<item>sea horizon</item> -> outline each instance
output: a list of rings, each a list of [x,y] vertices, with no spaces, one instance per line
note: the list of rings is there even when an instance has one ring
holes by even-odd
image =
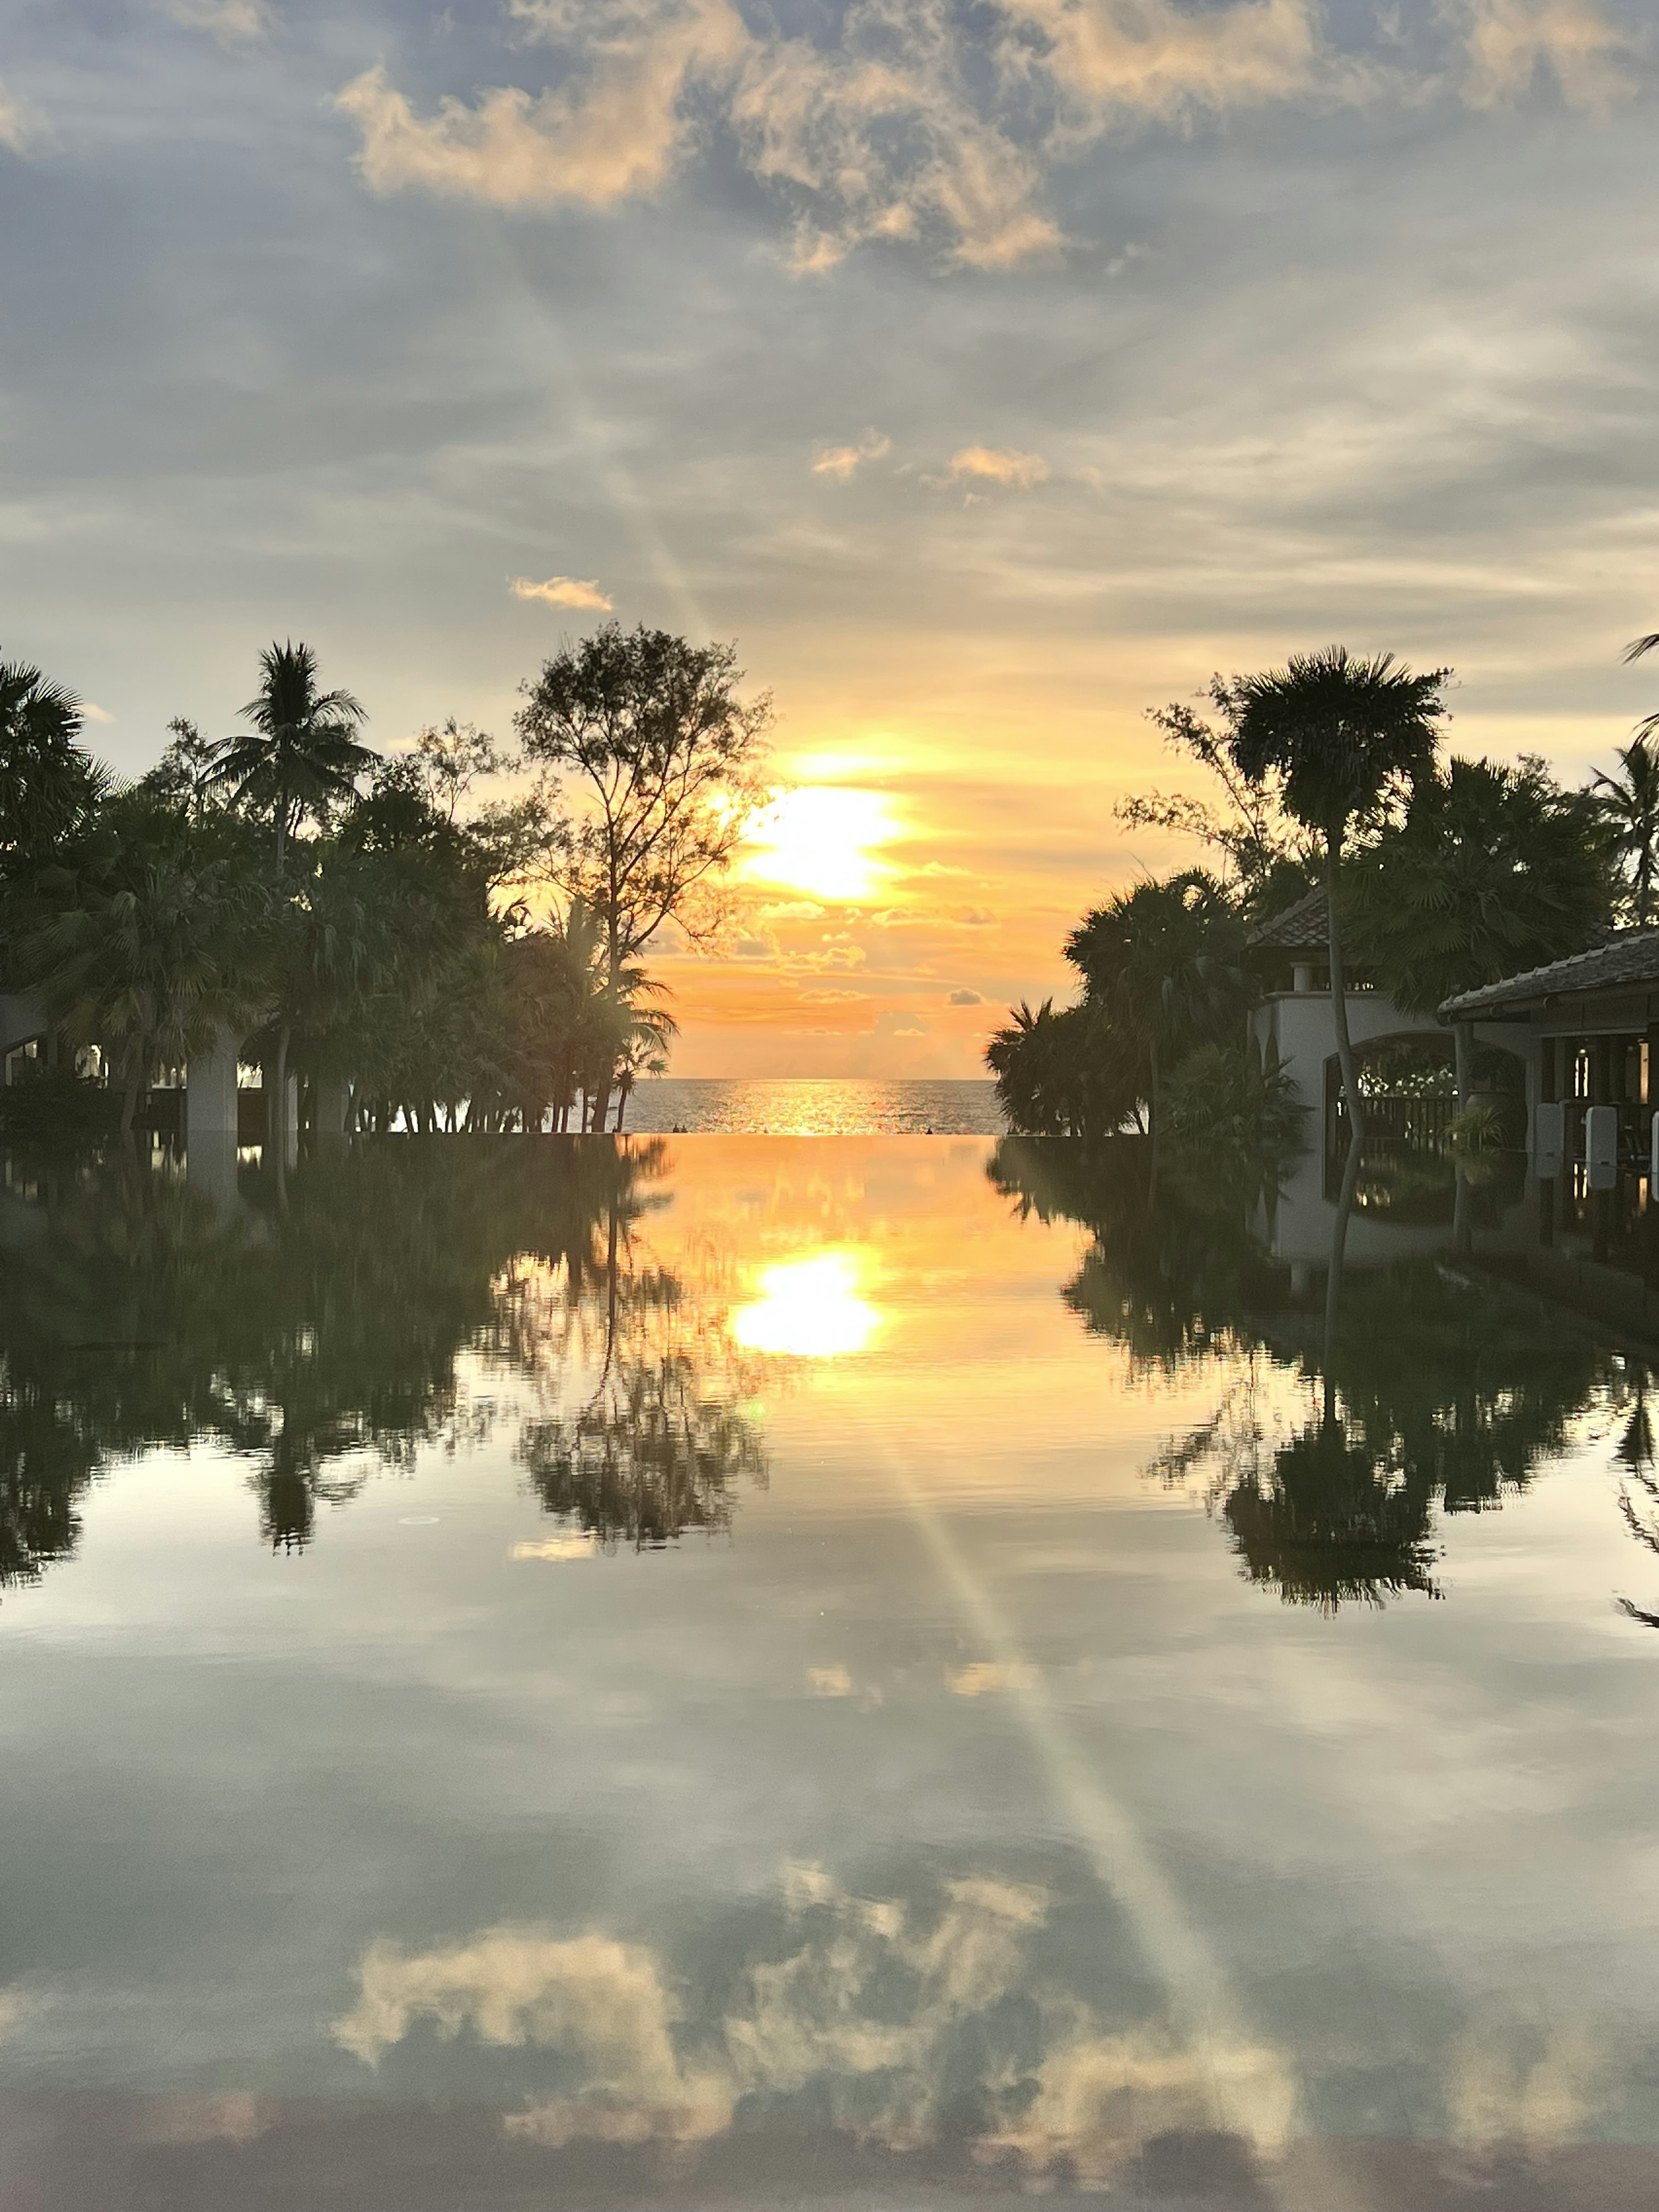
[[[997,1136],[1006,1133],[994,1082],[988,1079],[903,1079],[814,1077],[690,1078],[665,1077],[647,1079],[630,1095],[623,1129],[633,1133],[734,1133],[811,1136],[899,1134]]]

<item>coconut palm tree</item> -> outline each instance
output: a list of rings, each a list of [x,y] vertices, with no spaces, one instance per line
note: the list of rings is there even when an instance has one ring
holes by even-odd
[[[1654,748],[1659,718],[1651,718],[1638,731],[1630,745],[1615,749],[1620,771],[1611,775],[1597,770],[1589,787],[1596,811],[1611,831],[1616,849],[1628,869],[1631,881],[1630,920],[1637,928],[1646,928],[1653,920],[1656,875],[1659,871],[1659,755]]]
[[[0,872],[9,876],[34,860],[44,860],[93,807],[108,787],[107,773],[86,753],[80,742],[83,715],[80,702],[70,690],[46,678],[38,667],[19,661],[0,662]]]
[[[1274,777],[1283,808],[1318,838],[1323,849],[1328,921],[1328,942],[1332,1012],[1351,1132],[1357,1141],[1363,1126],[1358,1075],[1349,1030],[1337,889],[1345,846],[1355,825],[1374,822],[1394,799],[1431,768],[1445,706],[1440,693],[1451,672],[1443,668],[1416,675],[1386,653],[1362,658],[1336,647],[1291,657],[1285,668],[1235,679],[1224,690],[1231,756],[1242,775],[1255,785]]]
[[[236,802],[267,813],[274,827],[276,870],[283,874],[289,841],[307,815],[322,819],[331,806],[354,795],[356,781],[380,757],[353,734],[367,718],[365,708],[345,690],[319,690],[317,656],[309,646],[290,642],[269,647],[260,656],[262,678],[258,692],[240,711],[254,726],[252,733],[221,741],[211,771],[214,782],[230,790]]]

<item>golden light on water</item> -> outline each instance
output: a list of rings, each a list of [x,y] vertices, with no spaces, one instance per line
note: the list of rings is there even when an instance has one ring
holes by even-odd
[[[752,830],[744,872],[754,881],[787,887],[818,899],[860,902],[876,896],[895,871],[875,855],[902,834],[886,797],[877,792],[836,786],[809,785],[785,793],[763,811]]]
[[[735,1313],[732,1330],[738,1343],[748,1350],[825,1359],[862,1350],[884,1322],[882,1314],[860,1291],[864,1270],[857,1253],[832,1249],[768,1267],[757,1278],[760,1297]]]

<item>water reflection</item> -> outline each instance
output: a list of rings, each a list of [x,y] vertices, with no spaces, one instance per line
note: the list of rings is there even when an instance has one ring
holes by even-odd
[[[738,1309],[732,1329],[738,1343],[763,1352],[826,1359],[863,1350],[881,1325],[881,1315],[860,1291],[869,1266],[862,1254],[833,1249],[763,1268],[757,1278],[759,1297]]]
[[[78,1500],[100,1470],[158,1445],[216,1444],[250,1461],[262,1534],[277,1550],[301,1550],[312,1538],[319,1507],[353,1498],[376,1468],[406,1465],[423,1445],[476,1443],[505,1413],[458,1388],[458,1363],[471,1353],[532,1389],[517,1449],[545,1508],[606,1543],[659,1544],[729,1520],[732,1483],[764,1474],[764,1450],[743,1405],[754,1384],[719,1325],[672,1275],[635,1263],[635,1229],[662,1195],[660,1142],[567,1139],[540,1146],[409,1142],[364,1146],[290,1170],[278,1212],[256,1175],[243,1181],[250,1203],[210,1199],[177,1176],[121,1162],[48,1170],[7,1199],[8,1261],[0,1285],[0,1583],[31,1581],[76,1542]]]
[[[1091,1329],[1122,1343],[1133,1367],[1177,1370],[1212,1359],[1253,1363],[1246,1384],[1230,1380],[1216,1408],[1157,1456],[1152,1470],[1170,1483],[1200,1482],[1252,1583],[1330,1613],[1345,1604],[1437,1595],[1437,1516],[1486,1510],[1525,1489],[1539,1469],[1566,1449],[1581,1416],[1632,1388],[1632,1370],[1588,1330],[1548,1321],[1535,1299],[1425,1251],[1384,1267],[1343,1268],[1354,1179],[1334,1210],[1322,1301],[1308,1272],[1275,1264],[1250,1230],[1247,1200],[1198,1176],[1166,1180],[1152,1192],[1128,1146],[1088,1148],[1032,1139],[1006,1139],[991,1161],[992,1179],[1022,1210],[1081,1222],[1092,1239],[1079,1271],[1061,1295]],[[1268,1378],[1297,1385],[1310,1406],[1271,1435],[1261,1404]]]

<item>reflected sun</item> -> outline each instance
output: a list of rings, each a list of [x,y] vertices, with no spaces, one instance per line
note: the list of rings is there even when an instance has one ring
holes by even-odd
[[[753,880],[786,886],[819,899],[858,902],[876,896],[894,871],[875,854],[902,834],[885,797],[880,793],[836,786],[806,786],[784,793],[762,811],[750,833],[744,872]]]
[[[882,1323],[883,1316],[860,1291],[862,1270],[856,1255],[843,1251],[828,1251],[770,1267],[761,1273],[757,1284],[761,1296],[736,1312],[732,1324],[734,1338],[745,1349],[812,1358],[831,1358],[861,1350]]]

